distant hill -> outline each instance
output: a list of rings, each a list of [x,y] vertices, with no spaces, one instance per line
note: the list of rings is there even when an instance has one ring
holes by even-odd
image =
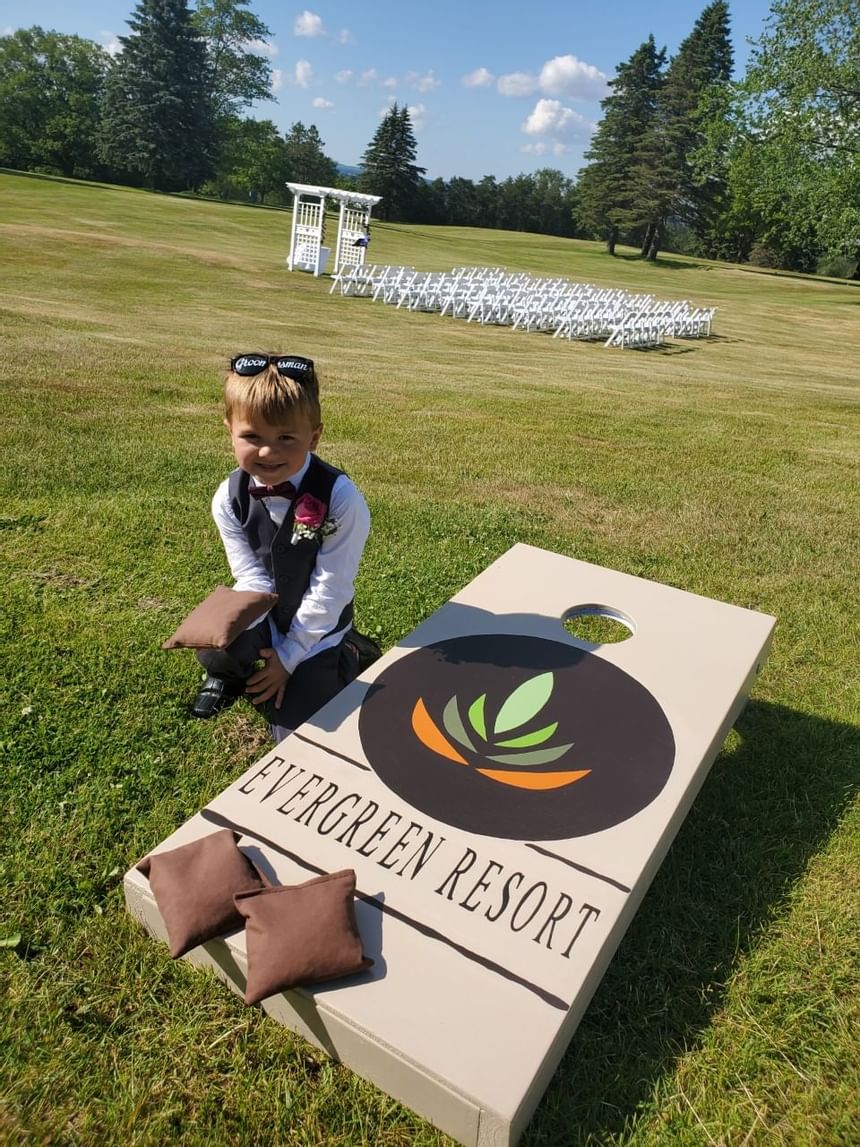
[[[343,175],[354,177],[361,175],[363,168],[359,165],[351,165],[335,162],[338,172]],[[425,183],[430,183],[431,179],[425,175],[421,180]]]

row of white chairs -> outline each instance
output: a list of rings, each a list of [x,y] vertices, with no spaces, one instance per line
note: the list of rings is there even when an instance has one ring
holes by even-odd
[[[481,324],[509,325],[515,329],[549,332],[555,338],[601,340],[607,347],[634,348],[660,345],[666,338],[698,338],[710,336],[716,308],[695,307],[686,300],[672,301],[560,278],[541,278],[525,272],[509,272],[503,267],[459,267],[447,272],[424,272],[410,266],[369,264],[344,270],[334,276],[330,293],[339,290],[342,296],[368,296],[398,308],[426,311]]]

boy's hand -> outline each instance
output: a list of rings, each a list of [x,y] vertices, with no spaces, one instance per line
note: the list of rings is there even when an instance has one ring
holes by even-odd
[[[257,705],[274,698],[275,707],[279,708],[283,702],[285,691],[290,675],[280,661],[274,649],[267,648],[260,651],[260,656],[265,662],[264,667],[248,678],[246,692],[251,695],[252,704]]]

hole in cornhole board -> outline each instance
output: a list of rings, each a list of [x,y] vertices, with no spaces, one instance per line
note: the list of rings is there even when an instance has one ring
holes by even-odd
[[[568,634],[578,640],[594,645],[598,645],[622,642],[630,638],[636,631],[635,622],[625,614],[612,607],[600,604],[586,604],[570,608],[562,615],[562,626]]]

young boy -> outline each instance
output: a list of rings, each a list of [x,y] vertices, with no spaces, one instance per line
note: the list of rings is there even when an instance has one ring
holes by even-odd
[[[238,466],[217,489],[211,507],[237,588],[278,593],[278,602],[270,613],[223,650],[200,650],[197,657],[209,673],[190,711],[200,719],[215,716],[244,693],[266,715],[276,742],[314,713],[357,674],[357,666],[341,645],[351,626],[354,579],[369,531],[370,515],[363,497],[347,475],[314,455],[323,430],[317,378],[312,360],[298,355],[249,353],[233,357],[225,383],[225,420]]]

